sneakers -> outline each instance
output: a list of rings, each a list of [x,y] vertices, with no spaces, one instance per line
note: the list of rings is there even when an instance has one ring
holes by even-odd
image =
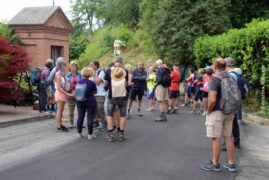
[[[68,131],[68,130],[65,126],[61,125],[60,127],[57,127],[57,131],[69,132]]]
[[[187,104],[185,103],[180,106],[184,107],[188,105]]]
[[[235,164],[231,164],[225,163],[224,162],[223,167],[229,170],[229,172],[232,172],[233,173],[237,171],[236,166]]]
[[[178,109],[173,109],[171,112],[171,113],[176,114],[178,114]]]
[[[200,165],[200,167],[202,170],[209,171],[220,172],[221,171],[220,164],[214,165],[211,160],[209,163],[205,163]]]
[[[100,122],[99,125],[98,129],[102,131],[102,130],[106,130],[107,128],[106,124]]]
[[[206,116],[206,112],[203,112],[205,113],[201,114],[201,116]]]
[[[81,133],[77,133],[77,137],[79,138],[83,138],[83,135]]]
[[[171,114],[172,113],[172,109],[170,108],[168,109],[167,110],[167,114]]]
[[[146,109],[146,111],[150,112],[155,110],[156,109],[149,107],[151,108]]]
[[[69,129],[73,129],[75,126],[74,125],[74,121],[69,121]]]
[[[139,113],[138,111],[137,116],[141,116],[140,117],[144,115],[140,112]]]
[[[161,113],[155,120],[155,122],[163,122],[167,121],[166,114],[167,113]]]
[[[97,129],[99,126],[99,122],[98,121],[96,122],[97,121],[93,122],[93,129]]]
[[[97,137],[95,136],[97,135],[91,134],[89,134],[88,136],[88,140],[92,140]]]

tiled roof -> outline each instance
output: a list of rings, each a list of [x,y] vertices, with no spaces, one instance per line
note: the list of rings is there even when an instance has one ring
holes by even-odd
[[[45,24],[50,17],[55,13],[58,8],[61,8],[58,6],[50,6],[48,7],[28,7],[24,8],[14,17],[7,23],[10,25],[41,25]]]

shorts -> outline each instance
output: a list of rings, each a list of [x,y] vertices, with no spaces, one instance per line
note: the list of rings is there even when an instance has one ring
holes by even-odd
[[[135,89],[131,90],[130,95],[130,99],[133,101],[135,101],[137,96],[138,96],[138,100],[141,101],[143,97],[144,93],[144,90],[133,90]]]
[[[75,97],[68,97],[68,105],[69,107],[73,107],[77,105],[77,101],[76,101]]]
[[[189,95],[194,94],[195,88],[191,86],[187,86],[186,89],[186,93]]]
[[[203,91],[202,94],[203,99],[204,98],[208,98],[208,92]]]
[[[168,99],[168,88],[163,87],[162,85],[158,85],[155,90],[155,96],[157,100],[157,101],[161,102],[169,100]]]
[[[169,90],[169,98],[174,99],[179,97],[179,91],[173,90]]]
[[[198,90],[195,95],[195,100],[196,102],[200,100],[201,102],[203,100],[202,91],[203,90]]]
[[[215,111],[206,116],[206,121],[205,126],[206,124],[207,137],[214,138],[219,138],[223,136],[226,137],[231,137],[232,135],[233,121],[235,114],[227,115],[224,114],[220,111]]]
[[[150,99],[154,99],[155,98],[154,89],[153,90],[149,91],[151,90],[147,90],[147,98]]]
[[[120,116],[122,117],[126,117],[127,105],[127,98],[125,97],[119,97],[115,98],[111,98],[113,99],[107,98],[107,116],[113,117],[113,116],[116,106],[118,106],[120,111]]]

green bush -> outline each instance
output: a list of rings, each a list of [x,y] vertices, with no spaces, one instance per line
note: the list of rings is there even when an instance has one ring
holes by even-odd
[[[206,64],[210,64],[215,58],[220,57],[226,57],[231,56],[235,61],[236,65],[242,69],[243,73],[250,81],[253,87],[260,88],[261,72],[261,65],[264,64],[265,66],[265,73],[267,74],[265,78],[265,85],[268,90],[269,86],[269,25],[269,20],[253,20],[251,23],[247,24],[245,28],[241,29],[233,29],[221,35],[213,36],[204,36],[196,40],[194,47],[194,52],[196,59],[196,64],[198,67],[202,67]]]
[[[113,49],[113,46],[114,40],[118,39],[123,41],[127,44],[128,48],[131,48],[137,46],[138,42],[137,44],[135,37],[134,39],[135,32],[132,31],[123,25],[113,26],[114,25],[109,25],[102,28],[100,29],[94,33],[92,37],[89,41],[89,43],[84,53],[80,55],[78,63],[79,63],[81,67],[83,67],[89,64],[89,62],[93,59],[98,59]]]

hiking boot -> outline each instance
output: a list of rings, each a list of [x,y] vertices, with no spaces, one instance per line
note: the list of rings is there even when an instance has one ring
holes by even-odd
[[[126,140],[124,134],[124,132],[122,131],[118,131],[117,134],[117,140],[120,142],[122,142]]]
[[[68,132],[68,130],[65,126],[61,125],[60,127],[57,127],[57,131]]]
[[[107,131],[107,140],[110,142],[114,142],[115,140],[114,134],[113,131],[109,131],[108,133]]]
[[[220,172],[221,171],[220,164],[214,165],[211,160],[209,163],[205,163],[200,165],[200,167],[202,170],[209,171]]]
[[[178,114],[178,109],[173,109],[171,113],[176,114]]]
[[[171,114],[172,113],[172,109],[171,108],[167,110],[167,114]]]
[[[232,172],[233,173],[237,171],[236,166],[235,164],[231,164],[225,163],[224,162],[223,167],[229,170],[229,172]]]

